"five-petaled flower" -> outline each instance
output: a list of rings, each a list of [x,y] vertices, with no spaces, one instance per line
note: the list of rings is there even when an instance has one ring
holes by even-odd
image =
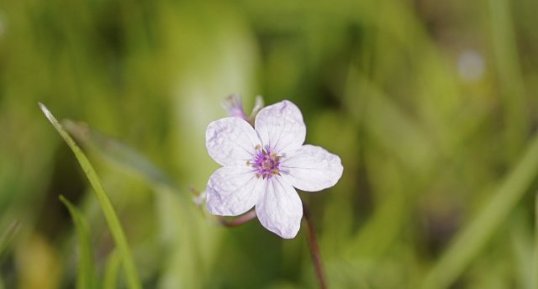
[[[306,129],[301,112],[293,102],[285,100],[261,109],[255,119],[254,127],[240,117],[228,117],[217,120],[209,124],[206,133],[206,145],[209,155],[222,166],[211,175],[207,185],[207,207],[210,213],[222,216],[238,216],[255,207],[257,217],[264,227],[284,238],[294,238],[298,232],[303,213],[302,203],[295,189],[312,192],[332,187],[341,178],[343,167],[339,157],[318,146],[304,145]]]

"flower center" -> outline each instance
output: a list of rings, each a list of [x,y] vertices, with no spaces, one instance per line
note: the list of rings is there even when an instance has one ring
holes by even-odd
[[[261,177],[264,179],[269,178],[274,175],[278,175],[280,172],[279,166],[281,157],[274,152],[272,152],[267,146],[264,150],[257,146],[257,152],[250,164],[253,167],[257,177]]]

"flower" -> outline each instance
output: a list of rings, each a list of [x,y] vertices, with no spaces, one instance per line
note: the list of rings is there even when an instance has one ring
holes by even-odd
[[[285,100],[261,109],[255,119],[254,127],[240,117],[227,117],[209,123],[206,133],[206,145],[209,155],[222,166],[213,173],[209,179],[206,190],[206,206],[211,214],[223,216],[238,216],[255,207],[256,214],[261,224],[270,231],[286,239],[294,238],[298,232],[303,213],[302,203],[296,189],[310,192],[322,190],[334,186],[341,177],[343,170],[340,158],[318,146],[304,145],[306,129],[301,112],[296,105],[289,101]]]

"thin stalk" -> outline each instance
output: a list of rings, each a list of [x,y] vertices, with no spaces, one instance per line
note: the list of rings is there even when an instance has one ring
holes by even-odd
[[[317,240],[316,230],[307,205],[303,203],[304,220],[307,224],[307,233],[308,231],[307,239],[309,246],[311,255],[316,277],[319,283],[320,289],[328,289],[327,285],[324,268],[322,262],[319,246]]]
[[[319,284],[320,289],[328,289],[323,265],[314,224],[307,206],[306,204],[303,204],[303,216],[305,221],[307,225],[307,238],[314,268],[315,274]],[[220,224],[226,227],[236,227],[246,223],[256,218],[256,214],[255,210],[251,210],[246,213],[242,215],[232,219],[226,218],[221,216],[217,216]]]
[[[248,222],[256,218],[256,214],[255,210],[251,210],[246,213],[242,215],[232,219],[227,218],[220,216],[218,216],[218,221],[219,219],[220,224],[226,227],[236,227],[243,224]]]

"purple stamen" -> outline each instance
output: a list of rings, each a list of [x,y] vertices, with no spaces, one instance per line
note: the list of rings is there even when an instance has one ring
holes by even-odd
[[[280,166],[280,156],[273,152],[271,152],[270,148],[266,147],[265,149],[257,148],[257,152],[251,164],[253,167],[257,177],[262,177],[263,179],[267,179],[274,175],[278,175],[280,172],[279,164]]]

